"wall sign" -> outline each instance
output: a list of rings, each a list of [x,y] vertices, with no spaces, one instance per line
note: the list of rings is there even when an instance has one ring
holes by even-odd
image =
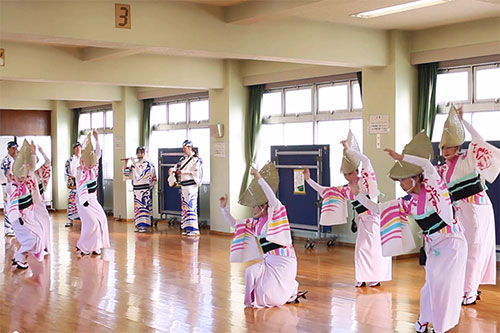
[[[305,187],[305,181],[303,173],[304,169],[295,169],[293,170],[294,176],[294,194],[299,194],[304,195],[306,194]]]
[[[369,134],[386,134],[390,132],[389,121],[389,115],[370,115],[369,118],[368,130]]]
[[[130,5],[128,4],[115,4],[115,27],[118,28],[130,29],[131,27],[131,14]]]
[[[213,148],[213,156],[216,157],[220,157],[225,158],[226,156],[226,144],[224,143],[214,143]]]

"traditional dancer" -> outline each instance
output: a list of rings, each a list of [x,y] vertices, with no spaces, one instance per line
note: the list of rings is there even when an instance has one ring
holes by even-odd
[[[155,168],[153,163],[150,161],[145,159],[146,151],[145,147],[138,147],[136,150],[137,161],[133,158],[129,158],[133,161],[130,167],[128,165],[128,159],[125,159],[123,168],[124,180],[132,180],[134,195],[135,231],[138,232],[146,232],[150,228],[153,217],[152,212],[152,190],[157,181]]]
[[[77,243],[77,250],[80,254],[85,255],[93,254],[100,255],[102,249],[110,247],[107,218],[102,207],[97,200],[97,193],[98,161],[101,156],[101,151],[98,139],[98,133],[94,129],[93,134],[96,144],[95,152],[92,144],[90,133],[88,134],[82,154],[80,167],[77,168],[76,176],[77,188],[77,207],[81,222],[81,235]]]
[[[426,332],[428,323],[432,323],[435,332],[445,332],[457,325],[460,317],[467,252],[467,245],[460,223],[455,217],[449,193],[443,181],[429,160],[432,156],[432,144],[427,136],[422,131],[403,149],[403,155],[397,153],[390,149],[384,149],[397,161],[389,173],[389,178],[400,182],[401,188],[410,195],[380,204],[375,203],[366,198],[365,193],[359,193],[359,186],[351,185],[353,193],[357,194],[355,198],[364,206],[370,210],[381,215],[382,234],[388,231],[395,230],[387,244],[394,240],[400,239],[405,235],[397,232],[401,223],[407,223],[407,216],[411,215],[415,220],[422,230],[425,241],[425,251],[427,258],[425,269],[426,273],[424,286],[421,290],[420,307],[420,314],[415,326],[416,332]],[[409,242],[415,244],[412,238]]]
[[[68,215],[68,221],[65,225],[65,227],[69,227],[73,226],[73,222],[80,219],[77,209],[76,202],[76,181],[75,177],[77,168],[80,166],[81,150],[81,143],[77,142],[73,144],[73,155],[66,161],[65,168],[65,179],[67,187],[69,190],[68,203],[68,207],[67,211]]]
[[[336,221],[346,223],[347,201],[350,201],[357,214],[359,223],[358,234],[356,239],[354,257],[356,282],[354,287],[362,287],[367,284],[371,287],[380,286],[380,281],[388,281],[392,279],[392,268],[391,257],[383,257],[382,252],[380,234],[380,218],[378,214],[372,213],[355,199],[350,186],[356,184],[361,188],[363,192],[368,193],[371,200],[378,200],[379,193],[374,170],[369,159],[359,151],[359,147],[351,131],[349,131],[347,140],[342,142],[344,149],[341,171],[349,184],[343,186],[325,187],[320,185],[310,178],[309,168],[304,170],[305,181],[323,197],[321,220],[328,219],[333,222],[322,221],[324,225],[331,225]],[[357,173],[361,161],[361,173]]]
[[[464,288],[463,305],[475,304],[479,298],[478,289],[480,284],[496,284],[495,232],[495,220],[492,204],[486,192],[486,188],[483,179],[491,183],[494,182],[500,171],[500,149],[488,144],[480,135],[467,121],[463,120],[463,108],[456,110],[453,105],[445,123],[442,138],[439,146],[446,161],[437,168],[441,177],[447,184],[452,200],[457,206],[457,217],[464,226],[464,232],[468,247],[468,253]],[[471,134],[472,140],[467,151],[460,153],[460,148],[465,139],[464,125]]]
[[[198,224],[198,213],[197,209],[198,203],[198,191],[202,181],[202,160],[193,149],[193,143],[189,140],[184,140],[182,147],[185,154],[174,167],[170,168],[168,180],[170,186],[180,185],[182,216],[181,224],[182,234],[189,236],[199,236],[200,234]]]
[[[42,225],[45,235],[44,239],[45,239],[44,249],[46,254],[50,254],[52,236],[51,238],[52,220],[48,212],[47,208],[45,204],[45,193],[51,174],[51,162],[48,156],[44,152],[42,148],[38,145],[38,150],[44,159],[44,163],[38,168],[34,172],[35,182],[38,186],[38,189],[42,200],[39,202],[34,204],[35,213]]]
[[[235,229],[230,258],[230,262],[245,262],[262,258],[261,248],[264,254],[263,260],[248,267],[245,272],[246,289],[244,302],[245,306],[257,308],[279,306],[287,303],[298,302],[299,297],[305,297],[306,291],[298,293],[298,284],[296,280],[297,268],[297,260],[292,242],[290,229],[286,209],[276,197],[274,192],[278,189],[279,179],[277,171],[273,164],[267,164],[260,172],[252,168],[251,172],[255,179],[247,190],[240,198],[240,204],[253,207],[253,218],[235,220],[226,208],[227,202],[227,195],[220,198],[220,204],[224,218]]]
[[[10,237],[14,237],[15,235],[12,225],[9,220],[7,212],[7,201],[8,197],[7,192],[7,184],[11,168],[18,153],[18,146],[15,141],[11,141],[7,143],[7,149],[8,153],[2,160],[0,163],[1,172],[0,170],[0,182],[2,186],[3,195],[4,211],[4,235]]]
[[[28,268],[27,256],[30,252],[39,262],[43,260],[46,242],[44,229],[36,213],[35,206],[43,202],[39,192],[33,171],[36,159],[34,143],[31,147],[25,139],[18,156],[12,166],[12,173],[7,184],[8,200],[8,217],[11,222],[20,245],[12,260],[12,264],[19,268],[24,269]]]

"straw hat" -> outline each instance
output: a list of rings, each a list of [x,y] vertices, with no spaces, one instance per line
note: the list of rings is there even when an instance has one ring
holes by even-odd
[[[250,207],[255,207],[266,203],[268,200],[265,194],[260,185],[255,177],[245,192],[240,196],[239,200],[239,204]],[[275,193],[277,192],[279,184],[279,175],[277,170],[275,166],[272,162],[268,162],[259,172],[263,178],[270,186]]]
[[[457,113],[454,105],[452,105],[448,114],[447,120],[445,122],[441,140],[438,148],[461,146],[465,139],[465,132],[464,127]]]
[[[403,150],[403,154],[406,154],[421,157],[430,160],[433,156],[433,149],[432,144],[428,136],[422,131],[421,131],[407,144]],[[414,164],[403,161],[396,161],[396,162],[389,172],[388,176],[394,180],[398,180],[406,178],[415,176],[423,172],[422,168]]]
[[[32,151],[30,145],[26,139],[25,139],[22,146],[12,167],[12,174],[17,177],[22,178],[26,178],[30,170],[34,170]]]
[[[356,157],[352,156],[352,154],[348,153],[345,148],[343,151],[343,157],[341,167],[341,173],[347,174],[351,173],[357,170],[359,166],[360,162]],[[356,139],[350,129],[346,141],[348,147],[359,152],[360,152],[360,149]]]
[[[97,156],[94,149],[91,139],[91,134],[89,133],[84,143],[84,148],[82,151],[82,155],[81,157],[83,161],[86,166],[93,166],[97,164]]]

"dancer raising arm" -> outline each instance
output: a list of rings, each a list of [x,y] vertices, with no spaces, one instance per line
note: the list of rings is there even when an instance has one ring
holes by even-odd
[[[244,306],[258,308],[278,306],[288,303],[297,302],[300,297],[305,297],[306,292],[298,292],[298,284],[296,280],[297,268],[297,260],[292,242],[286,209],[275,195],[279,181],[277,170],[272,164],[268,164],[259,172],[255,169],[251,169],[254,180],[247,191],[240,198],[240,203],[252,207],[254,217],[240,220],[235,220],[226,208],[227,202],[227,195],[220,198],[220,204],[224,218],[235,229],[230,258],[230,262],[245,262],[262,258],[259,246],[264,254],[263,260],[248,267],[245,272],[245,280],[246,284]]]

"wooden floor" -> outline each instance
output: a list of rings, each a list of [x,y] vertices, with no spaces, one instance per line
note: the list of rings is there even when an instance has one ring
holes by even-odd
[[[393,280],[377,288],[354,288],[353,249],[348,247],[327,248],[325,244],[319,244],[312,250],[305,250],[302,241],[296,241],[299,288],[309,290],[308,298],[299,304],[267,309],[245,309],[243,305],[244,289],[244,264],[230,264],[228,258],[231,238],[202,232],[200,239],[181,237],[177,229],[161,222],[157,231],[151,234],[138,234],[133,232],[133,223],[110,222],[111,249],[105,251],[101,257],[78,257],[73,250],[79,235],[80,225],[76,224],[73,228],[64,228],[65,215],[57,214],[54,218],[52,254],[41,264],[30,259],[30,269],[23,271],[13,269],[9,263],[18,244],[14,239],[0,237],[0,283],[1,289],[0,332],[245,332],[412,332],[419,308],[419,290],[423,284],[424,273],[416,258],[393,261]],[[500,288],[496,286],[482,286],[483,298],[477,305],[463,308],[461,322],[452,332],[496,332],[500,330]]]

